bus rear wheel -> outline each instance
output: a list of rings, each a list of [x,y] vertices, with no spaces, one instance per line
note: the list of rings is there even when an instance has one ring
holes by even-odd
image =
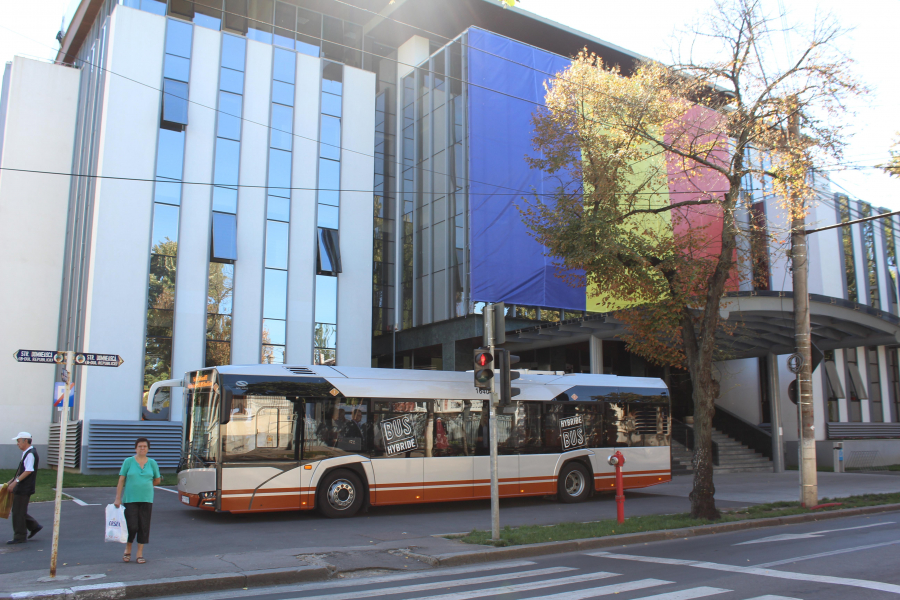
[[[356,514],[362,506],[364,491],[359,477],[350,470],[337,470],[326,474],[318,486],[317,503],[320,512],[327,517],[332,518],[350,517]]]
[[[581,462],[573,461],[564,465],[560,472],[558,479],[558,497],[561,502],[566,503],[582,502],[588,498],[590,491],[590,486],[593,479],[589,474],[585,466]]]

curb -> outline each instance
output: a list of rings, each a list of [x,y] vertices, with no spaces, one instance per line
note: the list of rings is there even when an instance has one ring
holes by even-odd
[[[327,567],[304,567],[298,568],[274,569],[157,579],[129,582],[114,582],[38,591],[25,591],[9,593],[0,593],[0,600],[114,600],[229,590],[254,587],[270,586],[326,580],[332,576],[334,570]]]
[[[802,523],[887,512],[900,511],[900,504],[886,505],[846,509],[824,512],[740,521],[686,528],[665,530],[643,533],[638,533],[556,542],[549,542],[516,546],[480,549],[474,551],[440,554],[434,556],[406,553],[411,557],[435,566],[459,566],[481,562],[528,558],[542,555],[564,553],[632,544],[653,542],[776,526]]]

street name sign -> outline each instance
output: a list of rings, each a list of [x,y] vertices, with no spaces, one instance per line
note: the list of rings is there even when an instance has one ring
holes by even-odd
[[[113,354],[78,353],[77,353],[75,356],[75,364],[83,366],[93,366],[116,367],[120,366],[125,361],[120,356]]]
[[[24,350],[20,349],[13,355],[18,362],[33,363],[38,363],[61,364],[65,361],[65,352],[53,350]]]

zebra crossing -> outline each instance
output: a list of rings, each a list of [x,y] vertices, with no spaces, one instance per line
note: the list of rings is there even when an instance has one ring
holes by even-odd
[[[530,600],[584,600],[613,596],[618,600],[687,600],[720,596],[722,600],[802,600],[786,596],[742,594],[734,590],[700,585],[678,589],[678,581],[649,577],[635,577],[607,571],[590,571],[572,566],[538,566],[533,560],[514,561],[389,574],[376,576],[342,579],[249,591],[196,595],[190,596],[191,600],[205,600],[213,598],[269,598],[280,600],[340,600],[374,598],[397,600],[469,600],[483,598],[496,598]]]

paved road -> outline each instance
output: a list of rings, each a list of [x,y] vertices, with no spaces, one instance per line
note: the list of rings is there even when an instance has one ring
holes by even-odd
[[[900,512],[868,517],[851,518],[618,548],[613,552],[577,553],[501,563],[486,563],[471,566],[350,578],[285,587],[176,597],[182,600],[244,599],[269,600],[305,599],[330,600],[377,598],[384,600],[465,600],[479,598],[543,600],[575,600],[613,596],[618,600],[686,600],[709,597],[724,600],[798,600],[895,599],[900,597],[900,571],[897,558],[900,548]]]

